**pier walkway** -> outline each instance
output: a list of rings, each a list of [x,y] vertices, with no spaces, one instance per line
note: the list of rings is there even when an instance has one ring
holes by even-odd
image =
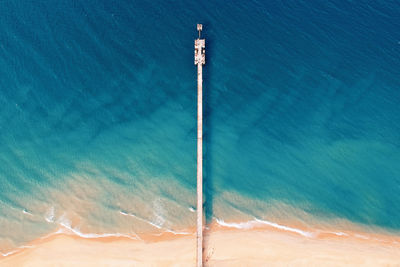
[[[197,115],[197,267],[203,267],[203,174],[202,159],[203,161],[202,142],[203,132],[202,128],[203,124],[202,97],[202,81],[203,83],[202,74],[202,67],[205,63],[205,39],[200,39],[202,28],[202,24],[197,24],[197,29],[199,33],[199,37],[195,41],[195,51],[194,64],[197,65],[197,82],[198,92]]]

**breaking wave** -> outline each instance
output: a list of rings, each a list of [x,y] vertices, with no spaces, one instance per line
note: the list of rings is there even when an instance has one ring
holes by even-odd
[[[294,228],[282,225],[272,222],[255,218],[253,220],[245,222],[235,223],[228,223],[222,220],[217,218],[216,221],[219,225],[226,227],[240,229],[250,229],[264,225],[268,225],[269,226],[277,229],[295,233],[306,237],[313,237],[316,235],[313,233]]]
[[[192,234],[189,232],[181,231],[177,231],[163,227],[159,224],[156,223],[149,220],[147,220],[137,215],[130,213],[125,212],[123,211],[119,211],[120,214],[124,216],[129,216],[146,223],[156,228],[164,231],[165,232],[174,233],[172,234],[179,235],[187,235]],[[162,233],[158,234],[153,234],[156,235],[161,235]]]

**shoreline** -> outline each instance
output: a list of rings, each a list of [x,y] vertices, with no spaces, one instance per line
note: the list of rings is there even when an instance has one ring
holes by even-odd
[[[205,260],[211,264],[234,266],[249,263],[291,264],[304,265],[326,261],[346,265],[366,265],[370,264],[376,266],[384,265],[395,266],[400,265],[400,236],[356,231],[337,231],[330,229],[316,229],[312,231],[302,226],[289,226],[256,219],[248,222],[225,222],[221,220],[213,221],[204,231]],[[194,264],[195,256],[195,228],[186,229],[176,233],[170,231],[142,234],[137,236],[117,234],[84,234],[78,235],[71,229],[61,227],[58,231],[33,241],[6,256],[0,257],[0,266],[24,266],[29,262],[28,266],[67,266],[71,264],[79,266],[121,266],[125,266],[131,264],[147,266],[182,266]]]

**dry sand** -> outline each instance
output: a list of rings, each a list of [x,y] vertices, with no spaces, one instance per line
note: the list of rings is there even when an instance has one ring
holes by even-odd
[[[357,237],[357,232],[348,236],[339,236],[332,234],[323,234],[316,237],[305,237],[298,234],[269,228],[261,228],[248,230],[228,229],[214,226],[206,235],[204,256],[207,266],[348,266],[400,266],[400,244],[398,238],[387,236],[375,236],[368,239]],[[0,266],[75,266],[195,266],[195,235],[174,235],[170,233],[162,236],[149,236],[142,240],[134,240],[127,238],[102,238],[88,239],[66,234],[58,234],[45,239],[38,240],[32,243],[33,247],[28,248],[0,260]]]

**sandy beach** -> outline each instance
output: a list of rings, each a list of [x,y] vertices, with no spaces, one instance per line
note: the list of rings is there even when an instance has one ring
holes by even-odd
[[[267,227],[244,230],[245,229],[230,229],[219,226],[214,226],[206,232],[204,258],[207,266],[400,266],[400,246],[399,239],[389,236],[370,236],[347,232],[346,234],[341,235],[330,233],[321,234],[316,237],[308,237],[300,234]],[[33,247],[23,249],[0,260],[0,266],[146,266],[195,266],[195,234],[175,235],[171,233],[160,235],[150,235],[143,237],[143,240],[134,240],[122,237],[97,238],[89,239],[64,233],[51,236],[47,238],[38,240],[29,245]]]

